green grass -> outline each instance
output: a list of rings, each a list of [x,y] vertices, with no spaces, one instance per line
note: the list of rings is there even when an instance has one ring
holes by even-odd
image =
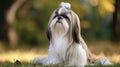
[[[60,66],[56,65],[44,66],[42,64],[38,64],[34,65],[30,63],[24,62],[25,63],[18,62],[12,63],[8,62],[4,62],[6,63],[0,63],[0,67],[62,67]],[[96,66],[91,65],[87,65],[84,67],[120,67],[120,63],[112,65],[94,65]],[[69,67],[73,67],[73,66],[66,66]],[[74,67],[77,67],[75,65]],[[61,66],[63,67],[65,66]]]

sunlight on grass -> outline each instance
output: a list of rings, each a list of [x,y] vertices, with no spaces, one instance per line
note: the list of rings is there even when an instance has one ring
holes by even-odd
[[[31,60],[32,60],[36,57],[42,57],[47,56],[47,51],[46,53],[42,53],[41,55],[41,53],[37,53],[34,51],[21,51],[17,50],[19,51],[11,51],[3,53],[0,54],[0,62],[4,62],[8,61],[13,63],[17,60],[18,60],[22,62],[31,62]],[[111,55],[106,55],[106,57],[109,59],[111,59],[109,60],[115,63],[120,63],[120,54],[115,54]],[[100,54],[94,54],[95,57],[98,58],[105,56],[105,55],[103,52],[98,53]]]
[[[8,61],[13,63],[17,60],[21,61],[22,62],[31,62],[31,60],[32,60],[36,57],[42,57],[48,55],[46,54],[39,54],[34,51],[22,51],[16,50],[18,51],[13,51],[5,52],[0,54],[0,62],[4,62]]]
[[[107,55],[104,54],[104,52],[100,52],[102,53],[96,55],[94,54],[95,57],[98,58],[106,56],[108,59],[114,63],[120,63],[120,54]]]

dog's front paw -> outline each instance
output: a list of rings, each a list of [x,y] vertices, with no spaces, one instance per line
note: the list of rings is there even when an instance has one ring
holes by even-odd
[[[38,57],[34,59],[33,58],[32,64],[43,64],[44,61],[45,63],[45,58],[42,58]]]
[[[53,65],[60,64],[60,63],[57,59],[53,58],[54,59],[50,58],[47,58],[43,64],[46,65]]]
[[[39,64],[48,65],[52,65],[59,64],[59,61],[53,58],[51,59],[47,57],[43,58],[35,58],[32,62],[32,64]]]
[[[102,65],[112,65],[112,62],[108,61],[110,60],[105,57],[102,57],[100,58],[94,62],[94,64],[99,65],[99,64]]]

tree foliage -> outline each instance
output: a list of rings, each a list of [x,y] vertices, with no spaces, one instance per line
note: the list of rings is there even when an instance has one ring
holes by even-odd
[[[46,36],[46,32],[47,26],[51,13],[58,7],[60,2],[65,0],[29,0],[25,3],[24,4],[18,11],[16,17],[16,21],[15,25],[14,25],[18,35],[20,42],[24,43],[33,44],[31,45],[38,44],[46,44],[48,41]],[[72,10],[76,12],[79,16],[80,20],[81,20],[82,34],[86,40],[93,40],[98,39],[107,40],[111,38],[112,36],[111,28],[112,18],[112,13],[113,13],[115,9],[114,8],[114,0],[74,0],[68,1],[70,0],[66,0],[64,1],[66,2],[70,2],[72,6]]]

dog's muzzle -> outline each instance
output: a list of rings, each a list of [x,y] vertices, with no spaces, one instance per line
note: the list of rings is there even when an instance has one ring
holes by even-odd
[[[61,23],[61,20],[64,18],[62,16],[58,16],[57,19],[58,19],[57,23]]]

